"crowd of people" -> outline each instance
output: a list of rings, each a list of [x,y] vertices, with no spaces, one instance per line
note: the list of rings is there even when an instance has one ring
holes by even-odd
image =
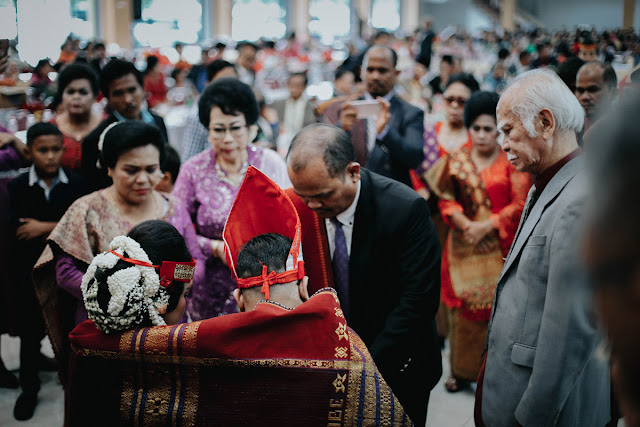
[[[632,175],[640,154],[636,148],[640,43],[633,30],[493,33],[434,32],[430,21],[407,38],[378,30],[367,44],[350,43],[342,56],[314,40],[248,41],[202,49],[201,63],[187,63],[177,42],[173,63],[156,49],[108,57],[103,43],[88,43],[84,49],[70,36],[55,64],[44,58],[33,70],[27,107],[38,111],[41,121],[19,130],[0,128],[0,291],[3,295],[0,331],[21,338],[19,380],[0,363],[0,387],[22,388],[13,410],[16,420],[31,419],[37,406],[41,369],[57,370],[65,392],[66,425],[167,424],[289,424],[304,420],[312,425],[425,425],[430,393],[442,375],[442,349],[446,341],[451,365],[444,386],[452,394],[476,384],[476,426],[614,425],[622,414],[629,426],[640,425],[636,327],[638,225],[626,202],[637,192]],[[164,119],[172,109],[187,106],[184,131],[174,140]],[[0,57],[2,84],[10,84],[20,65],[15,52],[9,60]],[[51,339],[55,361],[40,354],[44,335]],[[310,88],[331,79],[331,94],[324,96]]]

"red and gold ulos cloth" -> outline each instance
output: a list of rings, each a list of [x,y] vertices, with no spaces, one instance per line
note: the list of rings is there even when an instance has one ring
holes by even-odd
[[[347,325],[333,289],[323,289],[295,309],[287,309],[268,302],[259,303],[254,311],[228,315],[193,323],[138,329],[115,335],[106,335],[99,332],[91,320],[81,323],[70,335],[72,352],[69,384],[66,405],[66,425],[132,425],[148,426],[163,425],[245,425],[280,426],[284,425],[327,426],[386,425],[397,426],[412,425],[405,412],[378,371],[368,351],[358,336]]]

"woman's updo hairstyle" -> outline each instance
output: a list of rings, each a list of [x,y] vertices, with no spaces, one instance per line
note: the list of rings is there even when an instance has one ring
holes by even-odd
[[[104,252],[95,257],[83,277],[81,287],[88,316],[96,325],[98,329],[107,334],[141,327],[166,325],[161,315],[175,310],[184,288],[184,283],[174,281],[166,288],[160,285],[158,271],[152,267],[138,266],[123,260],[112,252]],[[141,223],[132,229],[127,236],[118,236],[110,243],[110,249],[125,257],[161,266],[163,261],[188,262],[192,259],[181,234],[168,222],[157,220],[149,220]]]
[[[244,115],[247,127],[257,122],[259,115],[258,103],[251,87],[234,77],[225,77],[217,79],[207,86],[201,95],[198,104],[200,121],[208,130],[210,120],[211,110],[215,107],[220,108],[223,113],[227,115]]]
[[[100,152],[100,165],[104,168],[114,168],[120,156],[126,151],[151,144],[158,149],[160,157],[160,164],[163,164],[165,153],[165,140],[160,130],[155,126],[146,123],[142,121],[124,121],[126,122],[115,123],[107,127],[101,135],[98,145]]]
[[[174,226],[165,221],[159,220],[147,220],[137,225],[129,231],[128,236],[139,243],[145,250],[153,265],[161,265],[162,261],[185,262],[189,262],[193,259],[187,247],[183,237]],[[171,285],[167,288],[169,292],[169,299],[167,312],[173,311],[176,307],[183,291],[185,283],[176,281],[173,281]]]
[[[60,73],[57,79],[58,87],[58,95],[61,97],[67,86],[72,82],[76,80],[84,79],[88,80],[91,89],[93,93],[93,97],[97,97],[99,91],[98,76],[96,72],[88,65],[80,63],[75,63],[66,66]]]
[[[492,116],[496,121],[496,110],[499,99],[499,95],[495,92],[481,91],[473,94],[465,104],[464,113],[464,126],[468,129],[479,116],[486,114]]]
[[[450,87],[453,83],[460,83],[467,87],[471,92],[472,94],[479,90],[479,84],[473,75],[469,73],[459,73],[450,77],[447,83],[446,88]]]

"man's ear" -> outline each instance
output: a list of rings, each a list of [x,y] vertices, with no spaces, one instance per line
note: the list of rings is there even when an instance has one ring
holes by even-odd
[[[354,183],[360,181],[360,164],[357,162],[351,162],[347,167],[347,179],[351,179]]]
[[[30,146],[26,145],[25,144],[24,150],[23,152],[25,157],[29,162],[33,162],[32,153],[32,149]]]
[[[304,276],[304,277],[298,284],[299,295],[302,301],[304,302],[308,300],[309,299],[308,288],[308,282],[309,278],[308,276]]]
[[[555,119],[551,111],[546,108],[540,111],[539,116],[541,121],[542,131],[542,136],[546,139],[552,136],[555,132],[556,128],[556,124]]]
[[[240,313],[245,311],[245,305],[244,298],[239,288],[235,288],[233,292],[233,296],[235,299],[238,305]]]

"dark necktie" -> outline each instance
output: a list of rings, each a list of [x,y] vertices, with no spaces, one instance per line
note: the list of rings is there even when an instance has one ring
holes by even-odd
[[[522,223],[524,224],[537,200],[537,190],[535,186],[536,185],[533,185],[528,203],[526,204],[525,209],[522,215]]]
[[[334,245],[334,252],[332,261],[332,265],[334,284],[339,299],[346,319],[349,320],[349,257],[344,233],[342,228],[342,224],[335,217],[330,219],[335,228]]]

